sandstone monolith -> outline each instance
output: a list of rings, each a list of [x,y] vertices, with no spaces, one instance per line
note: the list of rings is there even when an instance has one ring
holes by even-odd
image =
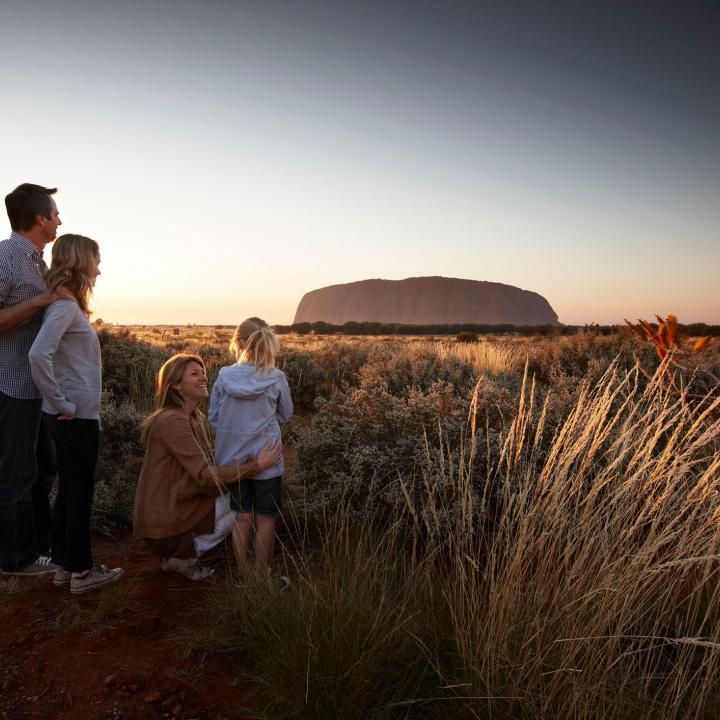
[[[350,321],[413,324],[502,324],[529,325],[557,323],[558,317],[546,299],[538,293],[499,283],[437,276],[409,278],[402,280],[371,279],[325,287],[306,293],[300,301],[294,319],[294,323],[322,321],[339,325]]]

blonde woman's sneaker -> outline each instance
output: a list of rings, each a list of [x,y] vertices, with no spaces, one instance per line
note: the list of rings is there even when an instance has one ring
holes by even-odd
[[[92,589],[106,585],[115,582],[124,574],[124,570],[121,568],[110,569],[103,565],[96,565],[82,577],[73,576],[70,583],[70,592],[73,594],[80,594]]]
[[[39,556],[35,561],[21,570],[13,571],[0,571],[0,574],[18,576],[41,576],[46,574],[53,573],[58,569],[58,566],[52,562],[50,558],[46,556]]]
[[[72,576],[72,572],[64,570],[61,566],[55,572],[53,580],[53,584],[56,586],[64,586],[70,584]]]

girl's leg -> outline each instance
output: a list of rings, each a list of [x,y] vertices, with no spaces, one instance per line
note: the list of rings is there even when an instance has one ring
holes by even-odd
[[[258,573],[267,576],[272,557],[277,517],[282,511],[282,476],[255,481],[255,509],[256,527],[255,550],[255,562]]]
[[[234,525],[232,534],[233,544],[233,549],[239,573],[243,575],[247,568],[248,556],[248,551],[253,520],[253,514],[249,512],[240,512],[236,514],[236,520]]]
[[[268,570],[272,557],[277,517],[273,515],[268,515],[256,514],[255,562],[256,564],[256,569],[263,577],[267,575]]]

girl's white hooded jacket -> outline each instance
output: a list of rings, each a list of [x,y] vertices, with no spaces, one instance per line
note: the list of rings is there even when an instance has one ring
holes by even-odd
[[[251,363],[241,363],[222,368],[213,387],[210,400],[208,419],[216,434],[215,445],[215,464],[225,466],[243,462],[249,456],[256,457],[268,439],[280,441],[281,437],[280,425],[286,423],[292,416],[293,406],[287,379],[283,372],[273,367],[266,376]],[[255,478],[262,479],[280,476],[284,471],[284,462],[281,457],[280,463],[259,473]]]

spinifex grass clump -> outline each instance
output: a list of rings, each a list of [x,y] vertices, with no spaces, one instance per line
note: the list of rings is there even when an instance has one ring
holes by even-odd
[[[264,688],[262,713],[269,718],[371,718],[418,717],[568,720],[715,718],[720,712],[720,593],[718,566],[720,541],[720,389],[716,386],[700,404],[669,388],[657,373],[648,384],[636,368],[627,372],[613,364],[597,384],[582,383],[572,410],[547,438],[547,403],[536,403],[530,383],[525,386],[515,415],[489,449],[478,395],[473,400],[462,440],[463,451],[425,465],[425,509],[412,496],[383,527],[373,520],[351,521],[347,503],[329,506],[319,545],[303,549],[291,588],[280,593],[247,585],[237,594],[227,590],[216,595],[207,618],[211,625],[203,650],[249,651],[255,675]],[[218,610],[217,598],[237,598],[230,612]],[[484,445],[487,455],[480,471],[473,459]],[[493,488],[494,498],[474,490],[477,486]],[[410,487],[400,472],[399,488]]]
[[[185,644],[194,654],[227,653],[232,658],[248,652],[253,664],[248,676],[259,689],[263,717],[362,720],[373,718],[445,718],[445,704],[454,698],[437,673],[437,665],[453,657],[453,632],[446,602],[442,599],[442,588],[428,564],[408,555],[404,537],[394,528],[373,527],[372,523],[352,527],[341,512],[329,519],[319,543],[292,574],[294,585],[283,591],[264,580],[251,576],[239,584],[219,583],[205,609],[205,623],[184,635]]]

